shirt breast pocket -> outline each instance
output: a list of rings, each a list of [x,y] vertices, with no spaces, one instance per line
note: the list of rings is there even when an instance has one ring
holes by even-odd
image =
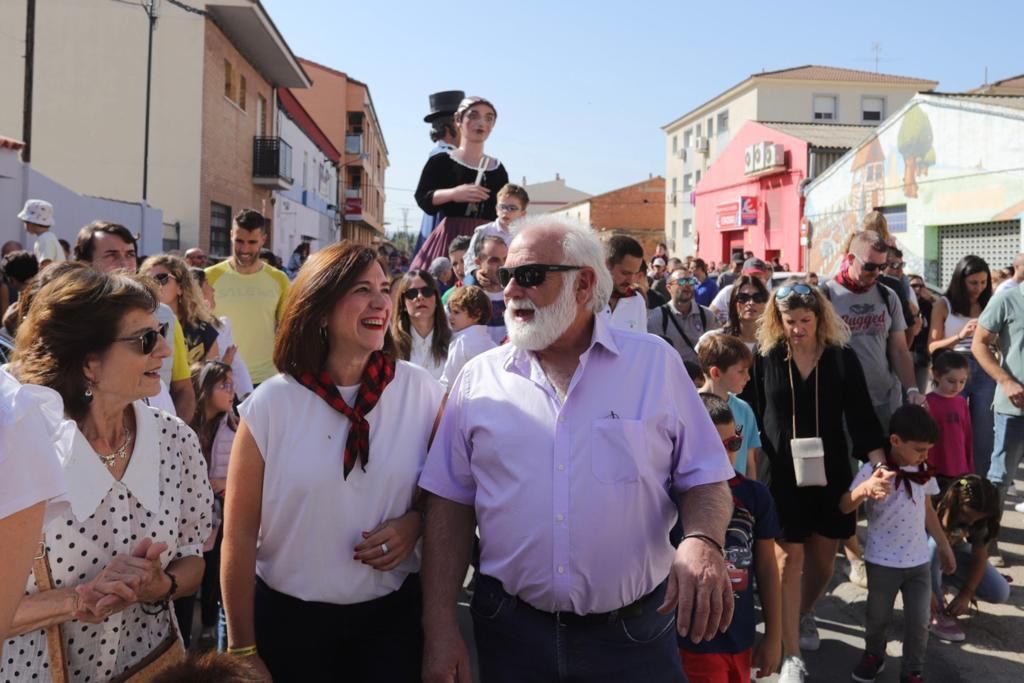
[[[595,420],[592,424],[591,465],[593,475],[599,481],[606,483],[636,482],[639,478],[637,458],[642,456],[646,446],[645,426],[642,420],[604,418]]]

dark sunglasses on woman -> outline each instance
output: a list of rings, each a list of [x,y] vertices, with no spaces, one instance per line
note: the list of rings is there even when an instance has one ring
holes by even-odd
[[[793,294],[802,295],[809,295],[813,294],[813,287],[803,283],[798,283],[796,284],[783,286],[776,290],[776,299],[781,300],[785,299]]]
[[[175,276],[167,272],[163,272],[152,275],[152,277],[155,281],[161,285],[165,285],[170,279],[179,280]]]
[[[737,303],[744,304],[752,302],[759,304],[765,304],[768,300],[768,296],[762,293],[739,293],[736,297]]]
[[[411,287],[404,292],[404,298],[410,301],[414,300],[419,296],[423,296],[423,298],[428,299],[434,296],[436,291],[434,287],[427,285],[427,286],[416,288]]]
[[[115,341],[140,343],[141,347],[141,351],[143,355],[149,355],[154,351],[160,337],[165,336],[167,332],[169,324],[165,322],[156,329],[151,329],[140,335],[128,337],[116,338]]]
[[[545,281],[547,272],[563,272],[575,270],[579,270],[581,266],[538,264],[528,264],[510,268],[498,268],[498,278],[501,285],[505,287],[514,279],[520,287],[529,288],[540,286]]]

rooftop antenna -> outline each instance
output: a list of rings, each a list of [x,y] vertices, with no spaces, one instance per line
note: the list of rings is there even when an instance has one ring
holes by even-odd
[[[875,71],[877,74],[879,71],[879,58],[881,50],[881,45],[878,41],[872,43],[872,48],[871,48],[874,53]]]
[[[984,68],[984,85],[988,85],[989,82],[988,77],[988,73],[987,64]]]

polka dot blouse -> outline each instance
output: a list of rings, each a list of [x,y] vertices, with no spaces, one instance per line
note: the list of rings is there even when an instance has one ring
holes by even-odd
[[[44,531],[55,588],[73,586],[92,579],[117,555],[127,555],[144,536],[169,545],[161,557],[165,567],[178,558],[198,556],[212,529],[213,495],[196,434],[180,420],[136,401],[137,436],[132,455],[121,482],[114,479],[78,429],[66,429],[58,448],[69,488],[70,509],[54,519]],[[173,609],[149,616],[136,603],[95,625],[72,620],[62,624],[70,680],[80,683],[107,681],[141,660],[160,643],[169,631]],[[39,629],[5,641],[0,666],[0,681],[51,681],[45,630]],[[36,593],[35,580],[29,576],[25,594]]]

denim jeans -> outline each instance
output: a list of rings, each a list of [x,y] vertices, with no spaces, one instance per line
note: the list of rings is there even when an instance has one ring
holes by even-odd
[[[897,592],[903,595],[904,626],[902,672],[906,674],[923,671],[928,635],[931,578],[928,563],[908,568],[893,568],[866,562],[868,593],[866,609],[866,624],[865,649],[867,653],[878,656],[884,656]]]
[[[987,472],[987,479],[993,483],[998,489],[1001,509],[1005,500],[1006,492],[1016,475],[1024,450],[1024,416],[1014,416],[1001,413],[996,413],[995,418],[994,444],[992,454],[991,463]]]
[[[562,681],[577,681],[581,683],[674,683],[685,682],[677,647],[674,614],[660,615],[655,611],[664,599],[665,583],[640,602],[637,614],[596,624],[564,623],[560,616],[540,611],[506,593],[498,580],[481,574],[470,606],[482,683],[558,683]]]
[[[956,561],[956,569],[953,574],[944,576],[941,571],[941,565],[937,551],[937,546],[933,539],[929,538],[929,548],[931,557],[932,591],[941,604],[943,598],[942,585],[943,580],[959,589],[963,586],[968,576],[972,555],[971,545],[963,541],[952,548]],[[985,573],[975,592],[975,596],[981,600],[992,603],[1005,603],[1010,598],[1010,586],[1004,577],[990,564],[986,560],[986,568]]]
[[[964,354],[968,361],[970,372],[969,379],[961,394],[969,403],[973,440],[973,447],[975,466],[975,472],[984,477],[988,471],[993,452],[994,434],[994,411],[993,406],[996,384],[993,378],[984,371],[971,354]]]

